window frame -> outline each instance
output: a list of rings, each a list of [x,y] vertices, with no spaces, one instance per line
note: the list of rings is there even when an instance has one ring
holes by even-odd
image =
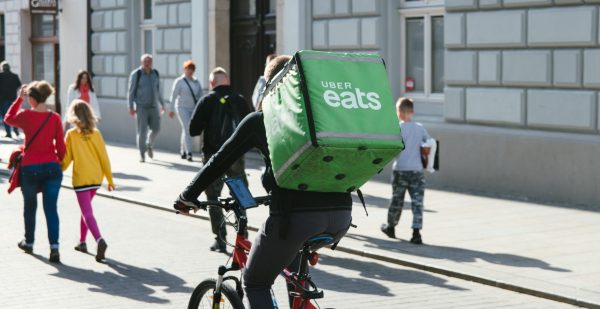
[[[156,30],[157,28],[154,20],[155,12],[155,1],[151,0],[151,6],[152,18],[148,19],[145,19],[145,1],[141,0],[140,3],[140,48],[142,54],[147,53],[145,50],[145,31],[150,31],[152,39],[152,46],[151,50],[148,54],[154,55],[156,50]]]
[[[433,84],[433,44],[432,40],[433,36],[433,30],[432,17],[445,17],[445,10],[443,6],[443,1],[431,0],[414,1],[413,3],[402,0],[402,4],[404,8],[398,10],[400,17],[400,37],[401,69],[400,75],[401,87],[400,92],[402,96],[406,95],[420,101],[440,103],[444,103],[444,91],[437,93],[432,92]],[[406,20],[412,18],[422,18],[424,19],[424,69],[424,92],[407,92],[405,87],[407,63],[407,31]]]

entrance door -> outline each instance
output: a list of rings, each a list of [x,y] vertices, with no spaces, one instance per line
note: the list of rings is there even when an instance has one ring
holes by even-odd
[[[60,97],[56,94],[60,93],[59,86],[59,48],[57,32],[58,32],[57,25],[58,21],[55,15],[46,15],[32,14],[31,18],[32,22],[32,35],[31,39],[32,47],[32,76],[33,80],[46,80],[55,87],[55,95],[50,96],[46,103],[58,113],[61,113]]]
[[[230,21],[231,19],[230,42],[231,65],[230,70],[232,86],[235,90],[239,92],[250,102],[253,89],[258,78],[263,74],[265,61],[267,55],[275,52],[276,48],[276,23],[275,19],[276,7],[276,0],[237,0],[231,2]]]

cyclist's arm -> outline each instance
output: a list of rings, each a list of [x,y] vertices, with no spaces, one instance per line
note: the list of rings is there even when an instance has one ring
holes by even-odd
[[[263,120],[262,113],[258,112],[254,112],[245,117],[238,126],[233,134],[223,145],[210,159],[196,175],[192,181],[183,192],[182,195],[186,200],[196,200],[203,191],[211,184],[225,173],[230,166],[252,148],[257,147],[264,155],[266,150],[266,138]]]

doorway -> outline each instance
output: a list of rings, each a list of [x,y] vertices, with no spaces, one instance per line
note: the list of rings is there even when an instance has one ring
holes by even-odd
[[[230,71],[232,87],[250,101],[255,84],[259,77],[263,74],[266,56],[276,51],[276,0],[238,0],[231,1],[230,20],[231,25],[230,30]]]

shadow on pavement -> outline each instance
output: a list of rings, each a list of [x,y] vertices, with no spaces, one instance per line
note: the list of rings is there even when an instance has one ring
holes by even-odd
[[[447,284],[447,281],[440,276],[431,275],[425,272],[406,269],[400,269],[389,267],[378,263],[321,255],[319,262],[320,264],[339,267],[345,270],[353,270],[360,273],[361,279],[349,278],[330,272],[321,271],[318,267],[309,269],[318,287],[327,290],[362,294],[386,296],[394,296],[396,295],[388,288],[376,281],[383,280],[391,282],[400,282],[412,284],[425,284],[441,288],[458,291],[464,291],[468,289]]]
[[[118,172],[113,172],[112,174],[113,178],[124,179],[132,180],[149,181],[150,179],[144,176],[137,175],[124,173]]]
[[[176,163],[165,161],[153,159],[150,160],[147,160],[145,164],[150,164],[165,167],[171,169],[175,169],[183,171],[193,172],[197,172],[201,169],[201,165],[196,166]]]
[[[367,207],[367,211],[370,207],[374,207],[387,209],[389,206],[390,198],[384,198],[370,195],[362,193]],[[411,211],[411,201],[404,201],[403,207],[403,211]],[[353,201],[356,203],[361,203],[357,195],[353,193]],[[437,211],[424,208],[423,211],[430,213],[437,213]],[[359,205],[362,207],[362,204]]]
[[[441,246],[426,244],[419,246],[404,240],[388,240],[361,235],[349,233],[345,236],[365,243],[365,248],[374,248],[428,258],[449,260],[462,263],[475,262],[479,259],[489,263],[514,267],[527,268],[536,268],[558,272],[571,272],[571,270],[552,266],[546,262],[538,259],[511,254],[501,253],[492,253],[455,247]]]
[[[58,272],[51,275],[53,276],[70,280],[81,283],[92,285],[89,290],[93,292],[97,292],[144,302],[148,303],[163,304],[170,303],[169,299],[165,299],[151,295],[157,291],[147,286],[160,287],[158,286],[166,287],[165,292],[172,293],[191,293],[193,289],[185,286],[185,281],[178,277],[159,268],[153,269],[145,269],[126,264],[113,260],[107,260],[104,264],[117,272],[97,272],[93,270],[77,268],[64,264],[49,263],[45,256],[34,254],[33,256],[39,260],[47,264],[56,268]],[[89,260],[93,264],[93,258]]]

